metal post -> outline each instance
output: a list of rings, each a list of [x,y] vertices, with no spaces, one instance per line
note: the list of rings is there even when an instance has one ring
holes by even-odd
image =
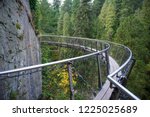
[[[133,57],[131,61],[131,64],[128,72],[127,77],[128,78],[135,64],[136,61],[137,60]]]
[[[105,55],[107,67],[107,75],[111,74],[110,73],[110,69],[109,58],[108,51],[109,50],[105,51]],[[105,43],[104,47],[107,48],[107,45]]]
[[[98,51],[98,42],[96,40],[96,51]]]
[[[101,66],[100,59],[100,55],[98,53],[97,58],[98,70],[98,85],[99,91],[102,87],[102,83],[101,70]]]
[[[74,92],[73,85],[72,72],[71,63],[69,61],[67,65],[68,69],[68,75],[69,79],[70,93],[70,99],[73,100],[74,100]]]
[[[92,47],[92,46],[93,45],[91,41],[91,52],[93,48]]]

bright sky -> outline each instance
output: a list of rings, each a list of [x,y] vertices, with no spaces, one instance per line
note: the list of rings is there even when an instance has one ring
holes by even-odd
[[[53,0],[48,0],[49,3],[53,3]],[[60,0],[61,2],[65,0]]]

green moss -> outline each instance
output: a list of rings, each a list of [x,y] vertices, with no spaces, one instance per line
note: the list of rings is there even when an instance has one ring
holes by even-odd
[[[17,22],[16,25],[16,27],[19,31],[21,29],[21,25]]]
[[[10,100],[16,100],[17,98],[17,92],[15,91],[11,91],[10,96]]]
[[[21,34],[18,36],[19,40],[23,40],[24,34]]]

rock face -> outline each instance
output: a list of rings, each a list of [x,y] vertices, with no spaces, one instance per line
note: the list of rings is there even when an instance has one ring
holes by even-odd
[[[10,70],[27,66],[35,65],[40,63],[40,56],[39,43],[34,31],[30,9],[29,4],[29,0],[0,0],[0,71]],[[38,99],[38,98],[42,91],[42,85],[41,72],[35,69],[34,71],[26,71],[0,76],[0,99]]]

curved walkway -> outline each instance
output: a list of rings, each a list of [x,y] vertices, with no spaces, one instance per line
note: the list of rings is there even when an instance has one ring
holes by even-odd
[[[85,49],[86,50],[91,52],[88,54],[76,57],[52,62],[43,64],[35,65],[22,68],[15,69],[6,71],[1,71],[0,74],[0,79],[2,75],[5,75],[18,72],[30,70],[34,69],[38,69],[44,67],[56,64],[64,63],[72,61],[90,57],[91,56],[93,56],[101,54],[101,55],[105,54],[104,56],[107,63],[107,69],[109,69],[109,75],[107,76],[108,78],[102,88],[98,94],[95,99],[110,99],[111,95],[113,91],[113,87],[111,90],[110,86],[110,82],[121,90],[132,98],[135,99],[140,99],[137,97],[123,86],[119,83],[115,79],[118,74],[123,68],[127,66],[130,61],[132,57],[132,53],[129,48],[125,47],[126,46],[120,45],[122,46],[129,51],[130,54],[129,55],[126,61],[120,66],[118,64],[115,59],[108,55],[108,50],[110,49],[110,45],[109,42],[97,40],[95,39],[82,38],[76,37],[57,36],[53,35],[43,35],[40,37],[45,37],[46,39],[42,41],[46,41],[45,40],[52,44],[65,46],[79,48]],[[112,42],[111,44],[113,44]]]

